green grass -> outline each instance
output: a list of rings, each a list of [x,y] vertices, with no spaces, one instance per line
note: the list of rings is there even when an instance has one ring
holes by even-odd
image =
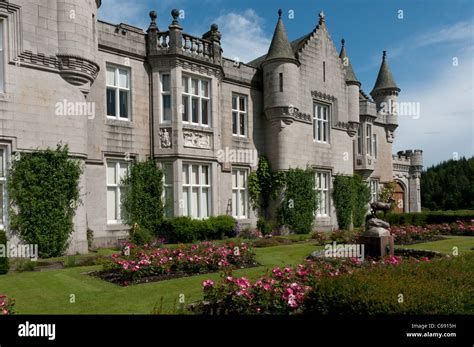
[[[100,270],[101,266],[88,266],[41,272],[13,273],[0,277],[0,293],[16,299],[16,309],[19,314],[149,314],[163,297],[163,313],[174,313],[180,294],[184,294],[187,303],[202,299],[202,281],[209,278],[215,280],[219,279],[219,273],[182,278],[152,283],[121,287],[87,275],[86,272]],[[296,244],[256,249],[257,261],[263,266],[235,271],[234,276],[246,276],[252,279],[259,277],[269,268],[277,266],[295,265],[303,261],[306,256],[318,247],[310,243],[300,243]],[[70,303],[71,294],[75,295],[76,303]]]
[[[437,251],[446,254],[453,254],[454,247],[457,247],[458,253],[459,255],[468,252],[473,252],[474,244],[474,237],[470,236],[446,236],[446,239],[442,240],[416,244],[400,246],[395,246],[399,248],[404,248],[419,249]]]

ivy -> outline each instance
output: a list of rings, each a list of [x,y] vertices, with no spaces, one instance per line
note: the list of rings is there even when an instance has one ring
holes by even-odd
[[[283,191],[283,198],[278,213],[281,224],[288,226],[291,231],[298,233],[309,233],[312,229],[313,224],[317,207],[317,201],[316,196],[314,171],[309,167],[305,169],[289,169],[285,174],[285,185]]]
[[[370,200],[371,198],[371,191],[369,186],[364,182],[360,176],[356,174],[353,176],[354,190],[355,196],[353,208],[353,221],[354,227],[360,227],[364,224],[366,213],[367,215]]]
[[[8,175],[7,186],[10,204],[10,228],[17,233],[24,242],[38,245],[40,257],[52,257],[59,256],[67,249],[69,238],[73,230],[73,219],[77,205],[80,203],[79,194],[79,182],[82,171],[79,161],[69,159],[68,146],[57,145],[56,150],[48,149],[44,151],[37,150],[30,153],[22,153],[19,160],[14,161]]]
[[[351,228],[352,222],[353,209],[355,198],[355,189],[353,182],[353,178],[350,176],[336,175],[333,184],[333,199],[336,211],[337,218],[338,224],[340,229],[347,230]]]
[[[278,172],[273,172],[269,163],[265,156],[260,156],[259,159],[257,170],[251,173],[248,178],[249,194],[250,202],[253,210],[256,211],[258,216],[266,218],[270,201],[276,199],[278,190],[283,184],[283,175]]]
[[[122,195],[122,203],[124,215],[124,221],[130,226],[138,227],[142,234],[154,233],[158,231],[163,218],[164,209],[163,202],[163,171],[157,167],[157,162],[151,158],[142,162],[134,162],[131,166],[126,176],[121,182],[125,189]]]

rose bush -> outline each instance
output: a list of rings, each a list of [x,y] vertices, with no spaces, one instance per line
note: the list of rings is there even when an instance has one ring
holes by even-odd
[[[4,295],[0,295],[0,315],[10,315],[15,314],[14,308],[15,302],[13,299],[11,299]]]
[[[231,268],[237,268],[255,265],[255,255],[248,245],[243,243],[239,244],[230,243],[220,246],[210,242],[203,242],[198,244],[188,245],[181,245],[176,248],[159,248],[147,245],[141,247],[131,244],[127,245],[130,247],[130,255],[114,254],[108,263],[104,264],[104,271],[114,272],[122,281],[132,281],[141,278],[156,276],[179,274],[193,274],[204,273]]]
[[[396,244],[408,244],[416,242],[434,240],[441,235],[455,235],[474,236],[474,220],[467,222],[459,220],[457,222],[449,224],[448,223],[440,224],[428,224],[424,226],[403,225],[397,226],[392,226],[390,229],[391,234],[394,235]]]
[[[316,285],[320,279],[348,274],[363,268],[370,269],[382,266],[398,266],[402,261],[401,257],[392,256],[384,258],[378,261],[370,260],[363,262],[355,258],[346,260],[334,259],[318,259],[314,261],[308,261],[295,267],[275,268],[264,276],[253,282],[244,277],[238,278],[234,277],[229,273],[223,273],[221,281],[217,284],[210,280],[203,281],[204,300],[200,303],[189,308],[196,313],[203,314],[292,314],[302,313],[306,296]],[[423,261],[429,261],[426,257]],[[420,262],[413,259],[412,262]]]

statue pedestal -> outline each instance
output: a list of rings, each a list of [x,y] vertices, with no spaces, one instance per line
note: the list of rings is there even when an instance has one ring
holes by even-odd
[[[370,257],[375,258],[383,257],[387,255],[394,256],[394,237],[390,235],[386,236],[368,236],[362,235],[360,238],[360,243],[364,244],[365,254],[366,257]],[[387,253],[387,246],[389,246],[389,250]]]

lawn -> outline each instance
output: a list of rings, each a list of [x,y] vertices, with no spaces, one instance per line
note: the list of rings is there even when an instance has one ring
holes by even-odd
[[[458,250],[458,254],[460,254],[474,250],[474,237],[470,236],[445,236],[444,240],[435,241],[401,246],[395,246],[401,248],[421,249],[428,250],[437,251],[446,254],[452,254],[455,246]]]
[[[11,273],[0,277],[0,293],[16,299],[16,310],[21,314],[149,314],[153,309],[163,299],[162,313],[174,313],[180,296],[183,293],[187,304],[202,299],[202,281],[209,278],[219,280],[219,273],[196,276],[126,287],[121,287],[87,275],[86,272],[98,270],[101,266],[87,266],[40,272]],[[257,260],[262,266],[254,268],[235,271],[235,275],[256,278],[265,272],[269,268],[276,266],[295,265],[302,262],[304,258],[318,247],[310,243],[299,243],[288,245],[255,249]],[[75,303],[70,302],[71,295],[75,295]]]

